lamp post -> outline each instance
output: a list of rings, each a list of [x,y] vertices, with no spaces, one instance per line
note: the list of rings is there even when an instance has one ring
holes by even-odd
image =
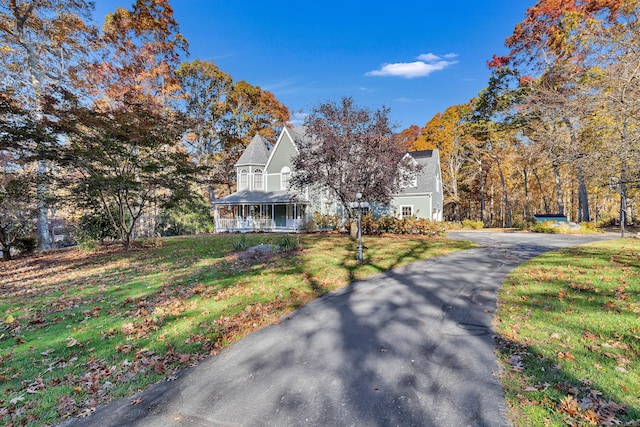
[[[365,201],[360,201],[362,194],[358,192],[355,196],[356,201],[350,203],[350,208],[357,210],[358,230],[358,262],[361,263],[363,262],[363,256],[362,233],[362,226],[361,222],[362,210],[369,207],[369,203]]]

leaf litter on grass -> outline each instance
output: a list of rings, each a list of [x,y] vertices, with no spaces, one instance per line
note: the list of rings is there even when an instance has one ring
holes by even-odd
[[[515,425],[640,425],[640,343],[638,333],[640,329],[639,273],[637,265],[640,243],[633,239],[599,243],[548,253],[524,264],[512,272],[499,293],[499,309],[496,317],[497,345],[504,364],[503,384]]]

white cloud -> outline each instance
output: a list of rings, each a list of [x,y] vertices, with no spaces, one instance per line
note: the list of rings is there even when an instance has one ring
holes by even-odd
[[[299,110],[301,111],[294,112],[288,123],[294,126],[299,126],[303,125],[306,118],[309,114],[304,112],[305,111]]]
[[[416,98],[414,99],[405,97],[401,97],[394,100],[397,102],[408,103],[422,102],[426,100],[423,98]]]
[[[371,76],[394,76],[408,78],[414,78],[427,76],[433,72],[442,70],[458,62],[449,60],[458,56],[451,52],[443,57],[430,53],[426,54],[422,54],[417,57],[418,61],[383,64],[380,69],[371,71],[364,74]]]

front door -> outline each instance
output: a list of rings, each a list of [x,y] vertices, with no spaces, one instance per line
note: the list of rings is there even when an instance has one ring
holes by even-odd
[[[286,205],[275,205],[274,208],[274,219],[276,227],[285,227],[286,225]]]

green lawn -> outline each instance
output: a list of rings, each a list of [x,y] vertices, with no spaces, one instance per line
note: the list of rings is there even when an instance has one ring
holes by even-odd
[[[416,236],[365,237],[367,264],[356,263],[356,243],[344,236],[332,235],[289,236],[300,245],[298,249],[272,256],[252,257],[233,251],[242,244],[281,243],[284,236],[268,234],[230,235],[163,239],[127,253],[121,252],[115,247],[103,248],[92,254],[70,249],[0,263],[0,425],[44,425],[59,422],[65,417],[90,414],[98,404],[136,392],[211,354],[215,354],[230,343],[324,293],[345,286],[349,282],[417,260],[471,247],[471,243]]]
[[[511,274],[499,293],[499,309],[496,316],[496,329],[501,359],[504,366],[503,384],[515,426],[640,425],[640,242],[636,239],[620,239],[547,253],[521,266]]]

